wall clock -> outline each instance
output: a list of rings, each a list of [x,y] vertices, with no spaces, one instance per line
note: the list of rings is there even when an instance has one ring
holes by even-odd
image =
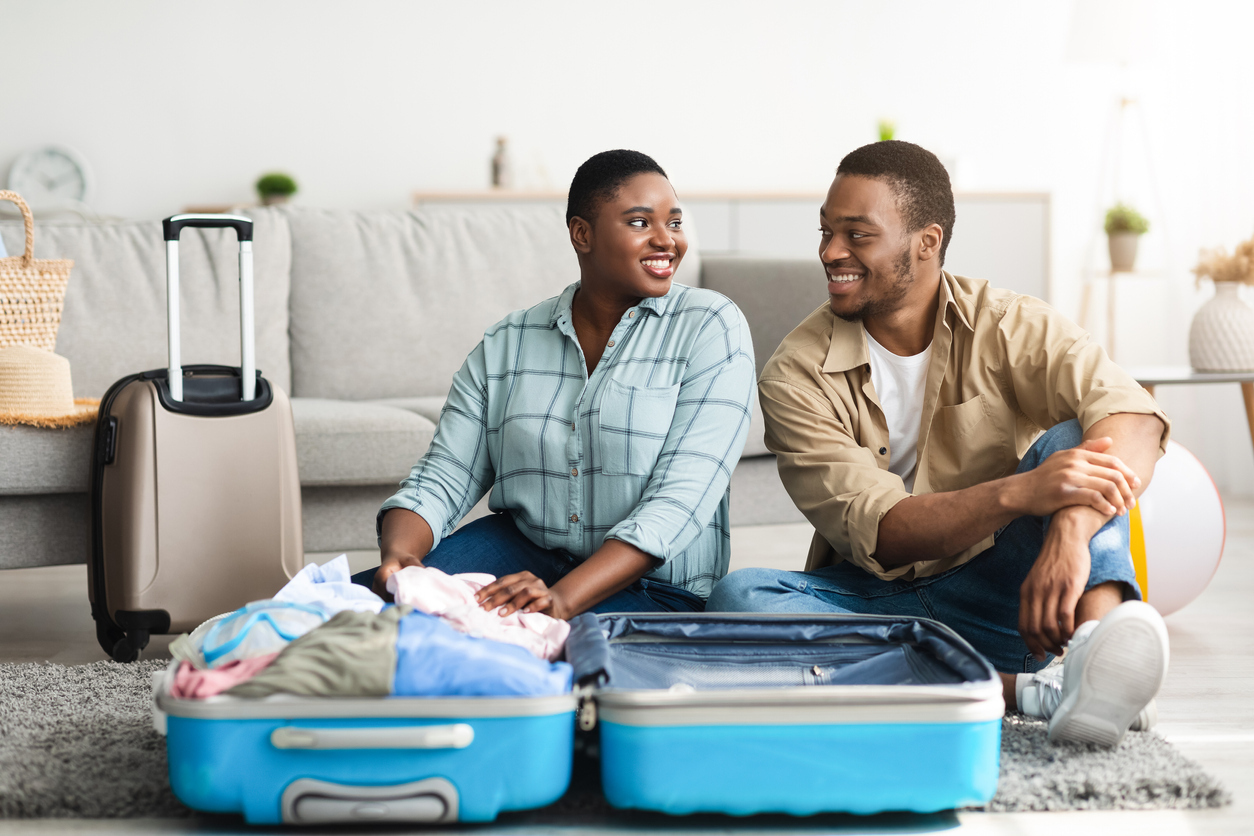
[[[19,193],[29,202],[35,204],[49,204],[75,202],[86,202],[90,192],[91,179],[86,160],[78,153],[64,146],[48,145],[23,153],[11,166],[8,179],[8,188]]]

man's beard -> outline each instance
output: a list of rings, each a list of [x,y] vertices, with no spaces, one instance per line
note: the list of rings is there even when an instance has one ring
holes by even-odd
[[[870,299],[863,303],[861,307],[851,313],[836,313],[838,317],[848,322],[859,322],[869,317],[873,318],[894,311],[907,294],[913,284],[915,276],[912,263],[911,243],[907,242],[900,252],[893,265],[894,269],[893,279],[879,298]]]

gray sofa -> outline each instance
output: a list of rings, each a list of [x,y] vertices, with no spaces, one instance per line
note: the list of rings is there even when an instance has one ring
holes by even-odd
[[[255,269],[258,366],[271,381],[292,395],[302,493],[305,551],[316,552],[375,548],[375,511],[429,445],[452,374],[488,326],[509,312],[555,294],[579,276],[561,213],[552,207],[523,205],[506,208],[432,208],[409,212],[364,213],[295,208],[249,210],[255,221]],[[130,372],[165,366],[165,268],[160,223],[152,221],[51,221],[36,224],[36,256],[75,259],[56,351],[70,360],[76,397],[100,397],[113,381]],[[81,562],[88,554],[88,468],[92,429],[51,430],[0,425],[0,569]],[[695,242],[676,280],[720,290],[741,305],[752,328],[759,371],[783,336],[825,298],[821,266],[816,262],[701,257]],[[184,362],[238,363],[237,266],[233,233],[216,230],[187,230],[182,237],[181,255]],[[760,411],[732,483],[732,522],[738,525],[801,521],[778,481],[773,458],[763,446]],[[21,252],[21,223],[4,221],[0,231],[9,253]]]

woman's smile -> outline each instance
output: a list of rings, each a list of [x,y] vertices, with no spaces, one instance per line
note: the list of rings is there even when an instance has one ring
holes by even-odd
[[[673,275],[674,271],[673,261],[675,257],[672,253],[654,253],[642,260],[641,263],[649,274],[660,279],[668,279]]]

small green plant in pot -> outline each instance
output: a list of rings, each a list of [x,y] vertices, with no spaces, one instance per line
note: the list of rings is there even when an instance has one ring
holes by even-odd
[[[1104,227],[1107,234],[1112,272],[1131,272],[1134,268],[1139,237],[1149,230],[1149,221],[1135,209],[1122,203],[1118,203],[1107,212]]]
[[[293,178],[283,173],[276,172],[263,175],[256,183],[256,189],[263,205],[271,205],[285,202],[298,190],[297,185]]]

